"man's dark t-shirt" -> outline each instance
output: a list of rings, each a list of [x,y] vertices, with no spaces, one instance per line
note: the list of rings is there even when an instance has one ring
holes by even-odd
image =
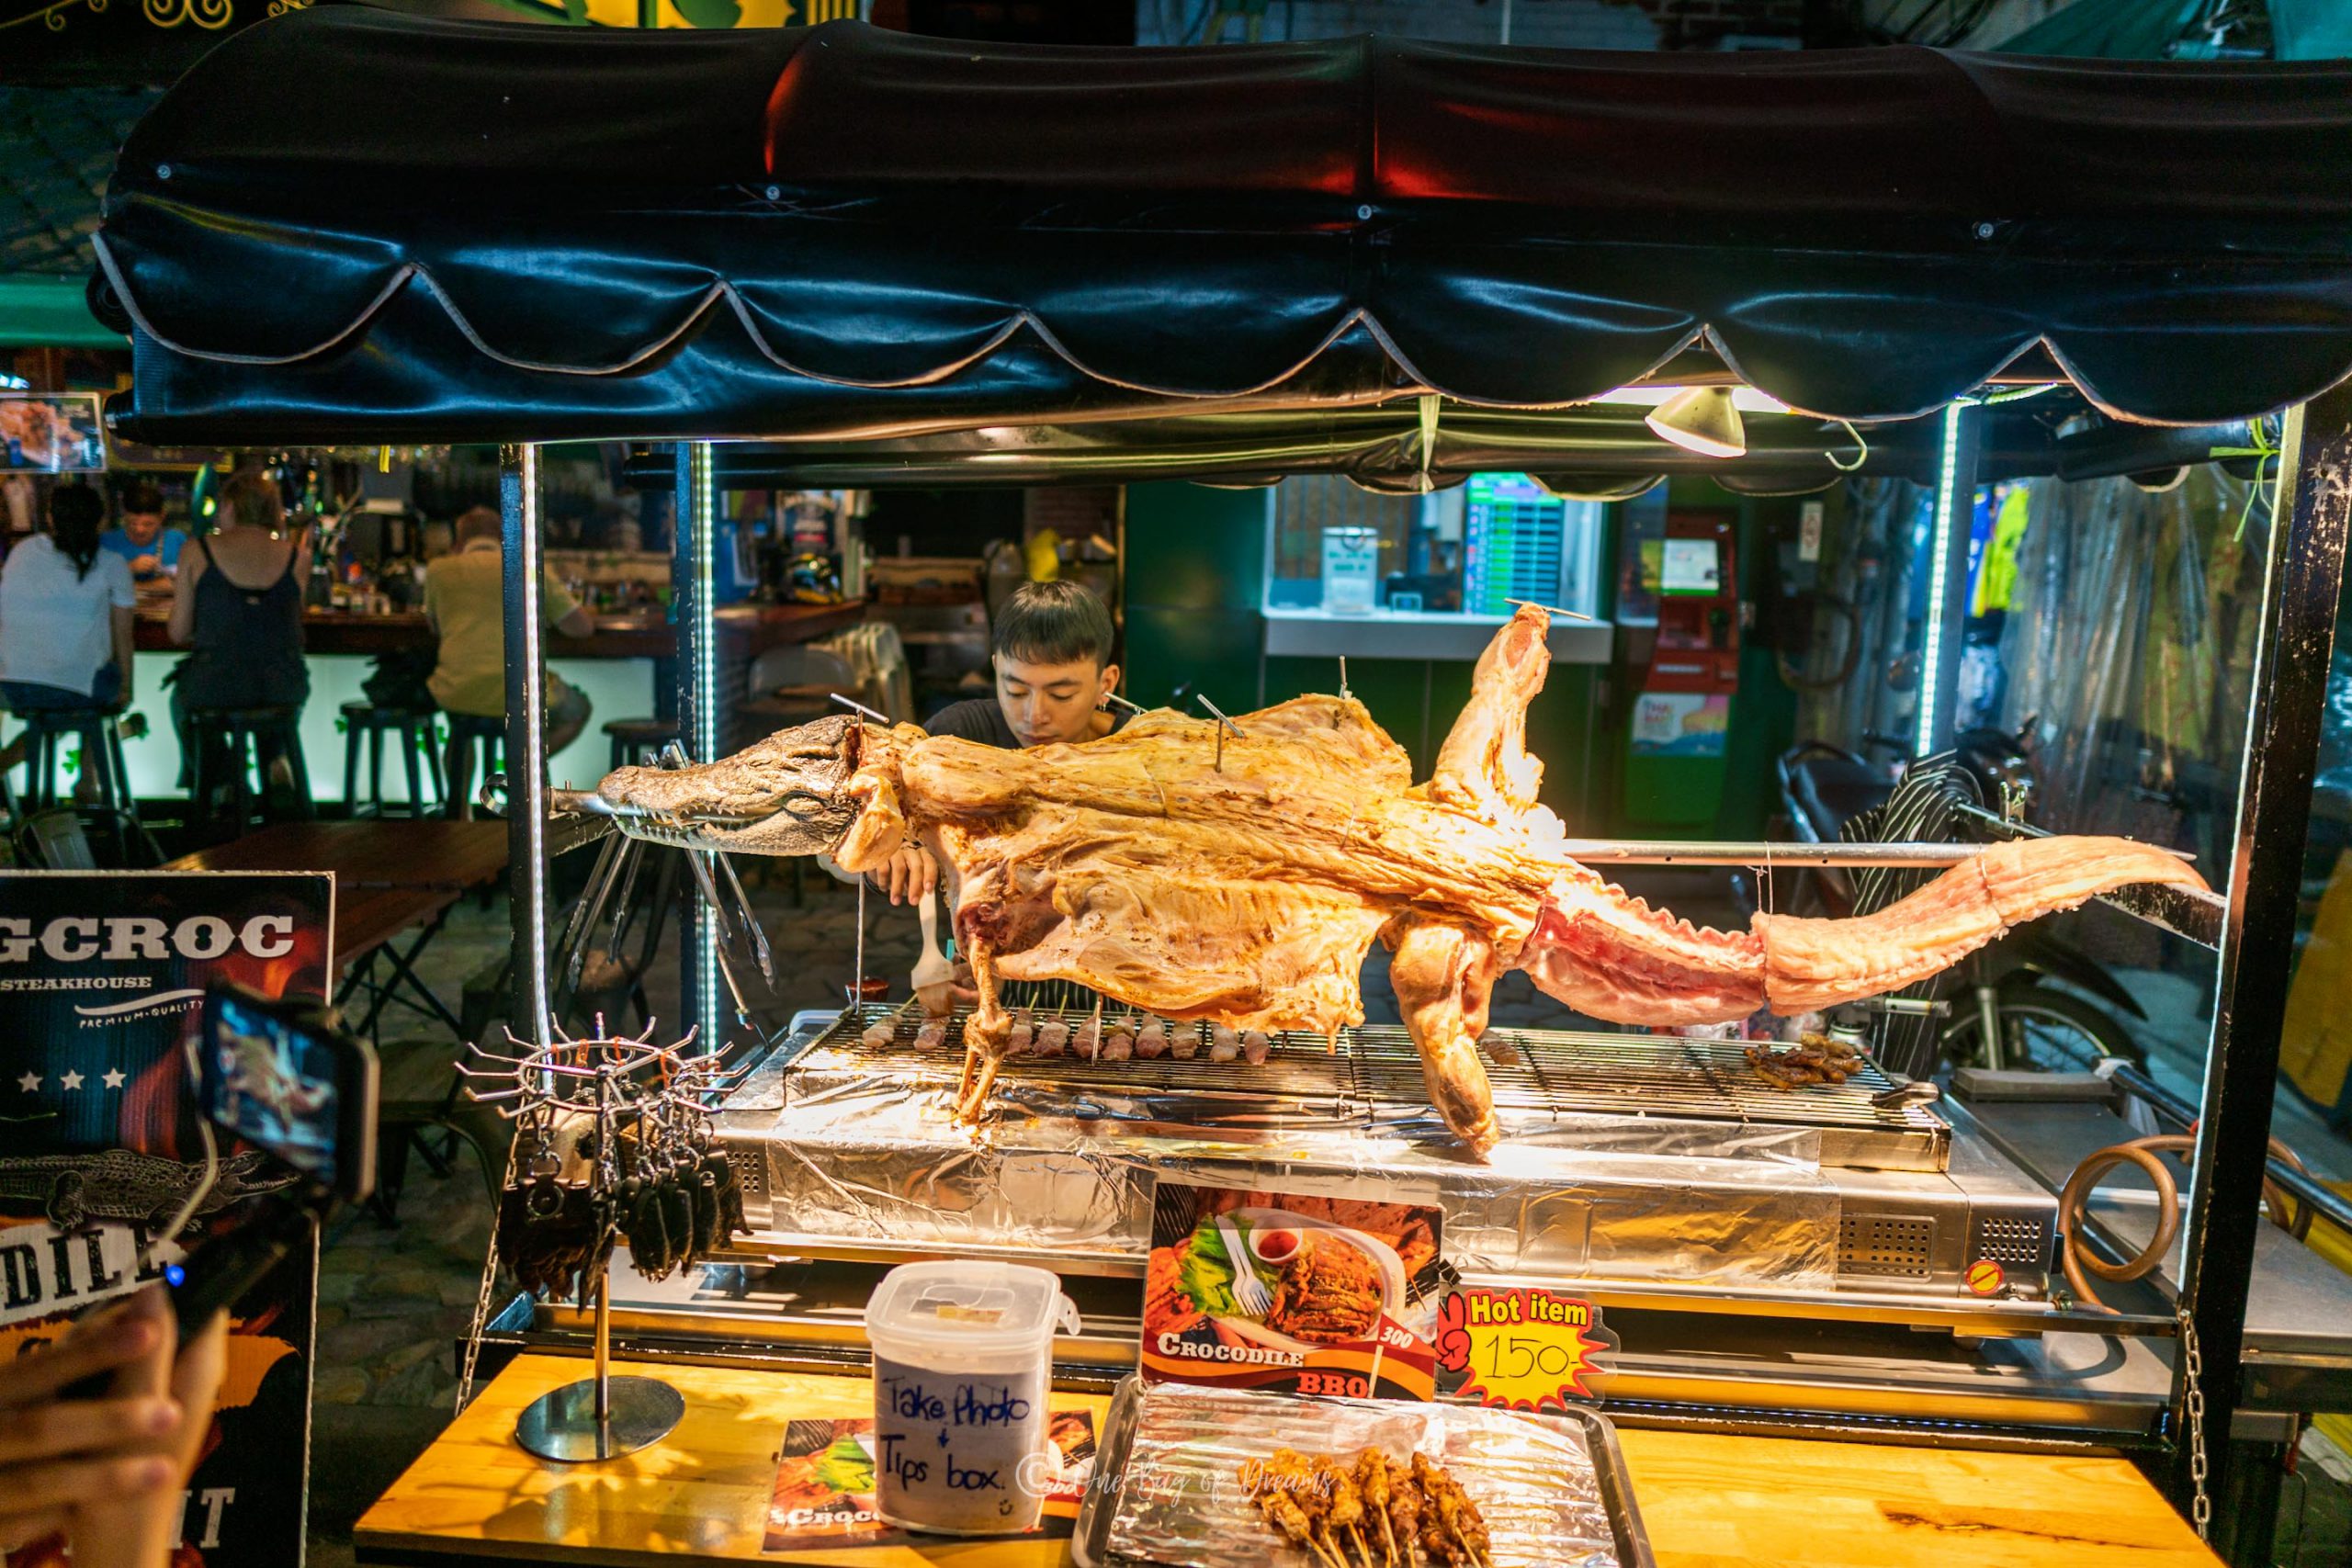
[[[1020,750],[1018,739],[1004,717],[1001,704],[993,697],[959,701],[937,712],[923,728],[932,737],[955,737],[1001,749]],[[1125,711],[1113,712],[1113,733],[1124,727],[1130,716]]]

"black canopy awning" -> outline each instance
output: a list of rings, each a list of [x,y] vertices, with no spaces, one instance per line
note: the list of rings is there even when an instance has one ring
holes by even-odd
[[[123,428],[145,440],[228,442],[825,436],[1370,403],[1430,391],[1461,404],[1527,410],[1584,401],[1695,346],[1797,408],[1859,422],[1923,413],[2039,349],[2111,413],[2187,424],[2245,417],[2310,397],[2352,369],[2352,64],[2068,63],[1905,49],[1699,57],[1461,48],[1384,40],[1136,51],[961,45],[845,24],[770,32],[628,34],[450,23],[323,8],[294,13],[225,41],[153,110],[123,148],[100,241],[107,291],[135,327],[136,389]]]

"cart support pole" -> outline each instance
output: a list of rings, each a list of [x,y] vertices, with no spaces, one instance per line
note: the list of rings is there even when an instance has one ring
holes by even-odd
[[[2231,1427],[2242,1388],[2244,1338],[2295,930],[2310,805],[2352,507],[2352,385],[2341,385],[2287,415],[2276,513],[2270,530],[2221,952],[2217,998],[2197,1135],[2180,1305],[2200,1362],[2207,1495],[2227,1497]],[[2174,1497],[2188,1511],[2195,1497],[2186,1346],[2176,1370]],[[2268,1521],[2223,1521],[2235,1533],[2267,1532]]]
[[[547,814],[543,603],[544,555],[540,526],[538,451],[533,445],[509,445],[501,448],[501,504],[506,717],[504,745],[513,954],[510,1026],[517,1037],[541,1046],[547,1043],[549,997],[545,839]]]
[[[675,450],[673,588],[678,650],[676,662],[677,708],[681,744],[693,763],[709,762],[718,756],[718,705],[714,606],[712,600],[714,537],[717,500],[714,447],[707,442],[680,442]],[[683,1028],[697,1028],[706,1049],[718,1049],[725,1043],[718,994],[712,910],[693,894],[690,877],[681,933]]]

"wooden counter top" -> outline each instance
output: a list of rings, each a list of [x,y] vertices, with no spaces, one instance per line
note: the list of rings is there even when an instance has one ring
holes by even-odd
[[[359,1521],[355,1535],[359,1562],[558,1562],[594,1565],[644,1564],[691,1557],[891,1568],[1039,1568],[1069,1562],[1066,1543],[944,1541],[933,1546],[767,1556],[759,1550],[778,1441],[786,1418],[868,1414],[871,1386],[862,1378],[682,1366],[614,1365],[673,1382],[687,1398],[680,1429],[654,1448],[603,1464],[564,1467],[533,1459],[511,1438],[516,1414],[541,1393],[587,1375],[585,1359],[527,1356],[517,1358]],[[2218,1561],[2128,1461],[1625,1429],[1621,1436],[1659,1568],[2220,1568]],[[1091,1408],[1100,1426],[1107,1400],[1056,1394],[1056,1407]]]
[[[354,1540],[359,1561],[557,1562],[612,1568],[690,1558],[884,1568],[1050,1568],[1069,1562],[1066,1541],[944,1540],[925,1548],[873,1547],[770,1555],[762,1550],[778,1446],[789,1418],[867,1416],[873,1411],[870,1382],[862,1378],[613,1361],[613,1372],[659,1377],[685,1394],[686,1415],[671,1437],[647,1450],[598,1464],[563,1465],[539,1460],[515,1445],[512,1435],[519,1412],[542,1393],[590,1375],[585,1359],[522,1356],[510,1365],[358,1521]],[[1092,1410],[1099,1431],[1109,1406],[1104,1397],[1057,1393],[1053,1407]]]
[[[865,607],[861,603],[837,605],[740,604],[719,609],[715,618],[725,651],[752,658],[770,648],[815,640],[863,620]],[[363,614],[311,610],[304,614],[305,649],[311,654],[371,656],[426,645],[432,634],[423,613]],[[676,655],[676,631],[662,614],[599,615],[595,632],[583,639],[549,635],[545,649],[549,659],[667,659]],[[142,614],[134,627],[136,650],[153,653],[175,652],[164,620]]]
[[[1620,1439],[1659,1568],[2220,1568],[2220,1561],[2128,1461],[1620,1428]]]

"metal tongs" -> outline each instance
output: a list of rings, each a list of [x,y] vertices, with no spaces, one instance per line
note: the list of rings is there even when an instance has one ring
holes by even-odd
[[[549,815],[604,818],[628,838],[681,851],[716,924],[721,973],[741,1011],[748,1010],[725,955],[739,940],[754,954],[762,977],[773,987],[775,977],[773,952],[744,888],[728,856],[726,841],[707,837],[705,829],[750,827],[751,820],[740,818],[701,818],[687,820],[608,801],[595,792],[548,790]],[[687,766],[687,759],[682,748],[673,740],[662,752],[658,765],[668,769]]]

